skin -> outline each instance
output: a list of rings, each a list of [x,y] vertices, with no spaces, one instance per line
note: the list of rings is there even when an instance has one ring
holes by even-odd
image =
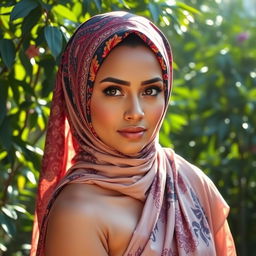
[[[162,116],[165,104],[161,68],[154,54],[145,46],[130,47],[125,45],[115,48],[104,61],[97,74],[91,101],[92,124],[99,138],[110,147],[126,155],[136,155],[149,143]],[[116,256],[123,255],[128,245],[142,212],[143,206],[142,202],[114,191],[105,189],[95,185],[85,184],[71,184],[64,187],[60,194],[56,199],[50,213],[46,234],[45,251],[45,256],[89,256],[93,255],[100,256]],[[130,134],[123,136],[119,131],[128,128],[143,127],[143,131],[136,134]],[[116,79],[126,82],[121,82]]]
[[[148,144],[159,122],[164,110],[165,105],[161,67],[153,52],[145,46],[130,47],[128,46],[121,46],[114,49],[108,56],[98,71],[91,100],[91,114],[93,127],[96,133],[105,144],[118,151],[126,155],[135,155],[142,150],[144,146]],[[124,136],[119,130],[137,127],[145,128],[145,132],[141,132],[141,136],[131,135]]]

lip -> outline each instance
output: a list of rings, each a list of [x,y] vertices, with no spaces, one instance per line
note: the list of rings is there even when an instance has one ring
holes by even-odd
[[[141,138],[143,136],[147,129],[146,129],[143,127],[134,126],[132,127],[127,127],[116,131],[119,133],[119,134],[126,138],[131,139],[137,140]]]

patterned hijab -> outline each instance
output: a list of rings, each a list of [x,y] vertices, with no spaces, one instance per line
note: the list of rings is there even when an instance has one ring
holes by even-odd
[[[124,255],[147,255],[186,255],[190,253],[194,255],[215,255],[212,236],[197,198],[195,192],[186,186],[183,179],[177,174],[173,151],[161,147],[158,142],[158,134],[165,112],[162,117],[149,144],[135,156],[124,155],[106,145],[98,138],[93,129],[91,121],[90,104],[94,81],[100,66],[111,50],[128,36],[133,33],[140,37],[154,53],[159,62],[162,69],[165,91],[166,113],[172,82],[172,57],[170,47],[166,38],[155,25],[145,18],[124,12],[113,12],[95,16],[80,26],[69,41],[63,54],[57,77],[48,127],[41,176],[40,176],[33,234],[31,255],[44,256],[44,241],[48,214],[54,201],[61,190],[67,183],[80,183],[95,184],[104,188],[114,190],[144,202],[144,207],[139,221]],[[204,230],[199,231],[203,234],[197,237],[191,225],[198,217],[191,213],[191,205],[198,208],[197,214],[202,214],[201,220]],[[199,247],[198,239],[202,240]]]

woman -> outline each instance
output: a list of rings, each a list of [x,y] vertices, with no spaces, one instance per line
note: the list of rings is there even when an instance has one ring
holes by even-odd
[[[162,148],[158,142],[158,133],[168,106],[172,80],[172,56],[168,42],[162,33],[147,19],[124,12],[113,12],[93,17],[78,28],[65,49],[59,69],[48,128],[43,165],[40,181],[32,245],[31,255],[46,256],[127,255],[142,255],[146,256],[157,255],[236,255],[232,237],[226,220],[229,208],[213,184],[199,169],[192,165],[169,149]]]

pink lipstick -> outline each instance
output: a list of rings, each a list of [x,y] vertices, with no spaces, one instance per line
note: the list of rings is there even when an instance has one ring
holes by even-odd
[[[129,139],[136,140],[140,139],[144,134],[146,131],[147,130],[143,127],[139,127],[131,126],[133,127],[128,127],[118,130],[117,132],[124,137]]]

